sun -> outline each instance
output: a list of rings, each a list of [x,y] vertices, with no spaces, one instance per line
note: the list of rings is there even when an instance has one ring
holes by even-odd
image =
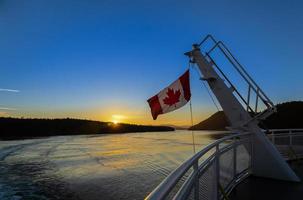
[[[127,118],[123,115],[117,114],[115,114],[111,116],[111,120],[110,121],[115,125],[119,124],[122,120],[123,122],[123,119]]]

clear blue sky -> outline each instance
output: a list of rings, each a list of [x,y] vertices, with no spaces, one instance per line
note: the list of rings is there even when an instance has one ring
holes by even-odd
[[[76,117],[109,121],[115,119],[135,123],[160,124],[189,124],[189,116],[188,107],[162,117],[153,123],[146,100],[175,79],[187,68],[187,59],[182,53],[191,49],[191,44],[198,41],[208,33],[225,42],[241,62],[275,103],[291,100],[301,100],[303,96],[303,63],[302,59],[303,47],[303,1],[221,1],[137,0],[130,1],[74,0],[28,0],[24,1],[10,0],[1,0],[0,5],[0,89],[13,89],[18,91],[0,91],[0,114],[7,116],[42,117]],[[215,110],[205,90],[201,85],[196,74],[192,75],[192,85],[194,116],[196,122],[204,118]]]

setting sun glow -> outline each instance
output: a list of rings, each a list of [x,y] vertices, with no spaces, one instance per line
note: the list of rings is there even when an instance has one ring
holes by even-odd
[[[122,115],[115,114],[111,116],[112,119],[111,120],[114,124],[118,124],[120,122],[122,122],[120,121],[126,118],[126,117]]]

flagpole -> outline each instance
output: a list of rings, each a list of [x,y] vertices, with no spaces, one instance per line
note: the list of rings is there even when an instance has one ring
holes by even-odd
[[[192,106],[192,102],[191,98],[189,102],[190,106],[190,111],[191,123],[191,127],[193,127],[193,117]],[[194,155],[196,153],[195,144],[195,139],[193,130],[191,130],[192,136],[192,141]],[[191,70],[190,71],[191,63],[189,59],[189,74]]]
[[[195,146],[195,139],[193,130],[191,130],[192,135],[193,149],[194,155],[196,153]],[[193,119],[192,108],[192,104],[190,99],[190,108],[191,122],[191,127],[193,127]]]

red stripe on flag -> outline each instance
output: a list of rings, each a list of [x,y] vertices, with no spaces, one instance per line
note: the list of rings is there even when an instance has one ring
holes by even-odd
[[[151,112],[154,120],[156,120],[158,115],[163,113],[162,108],[161,106],[157,95],[154,96],[147,100],[151,109]]]
[[[180,76],[179,80],[180,80],[184,93],[184,97],[186,101],[189,101],[191,97],[190,87],[189,74],[189,70],[188,70],[181,76]]]

